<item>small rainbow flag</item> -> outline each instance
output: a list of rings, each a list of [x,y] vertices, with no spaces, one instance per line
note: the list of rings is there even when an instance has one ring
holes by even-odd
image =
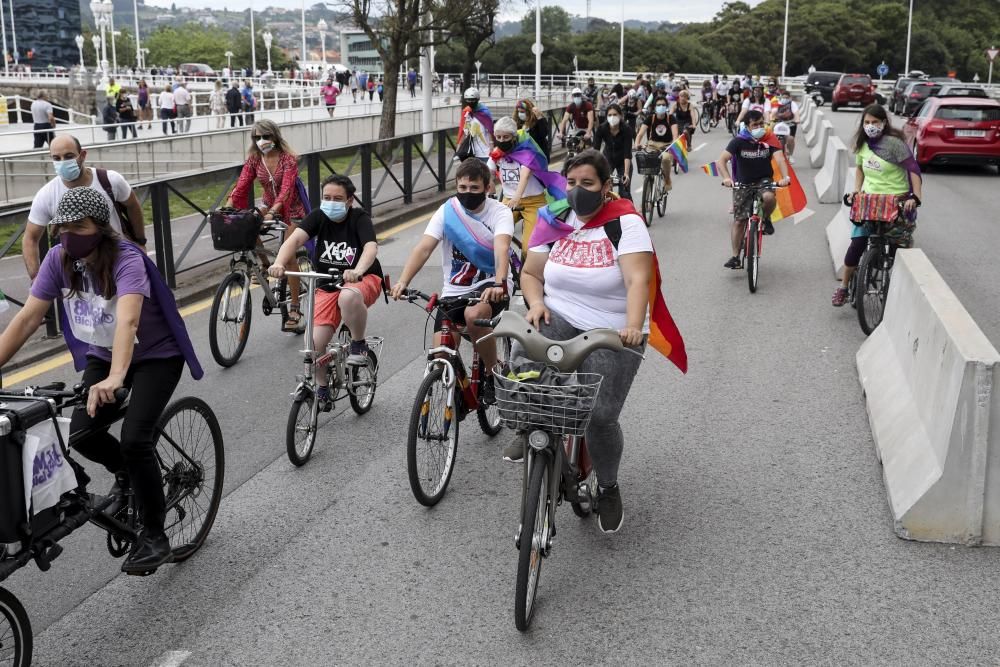
[[[688,153],[686,134],[682,134],[667,149],[674,157],[675,161],[682,172],[687,173],[689,169],[687,157]]]
[[[772,222],[790,217],[803,210],[807,203],[807,197],[791,165],[786,162],[790,182],[787,187],[775,189],[776,207],[772,215]],[[781,178],[781,173],[776,162],[772,157],[772,178],[777,183]]]
[[[711,176],[718,177],[719,175],[719,171],[717,166],[715,162],[710,163],[702,166],[702,170],[707,174]]]

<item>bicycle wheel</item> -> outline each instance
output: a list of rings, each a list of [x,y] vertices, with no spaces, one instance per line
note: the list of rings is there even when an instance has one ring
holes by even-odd
[[[883,250],[880,245],[875,244],[868,248],[862,257],[857,268],[856,299],[858,321],[863,332],[869,336],[881,322],[884,313],[885,301],[888,290],[888,275]]]
[[[414,496],[419,503],[429,507],[438,503],[446,491],[454,466],[459,435],[458,406],[447,408],[447,400],[451,390],[445,387],[442,380],[442,369],[438,367],[431,371],[423,380],[418,390],[411,414],[407,446],[407,468],[410,485]]]
[[[515,595],[515,625],[519,631],[525,631],[529,626],[534,610],[534,604],[539,580],[542,559],[547,545],[550,521],[548,500],[550,465],[550,452],[538,452],[531,461],[530,474],[521,522],[518,565]]]
[[[712,110],[710,106],[707,110],[703,109],[702,113],[700,115],[698,124],[700,129],[704,133],[708,133],[711,128],[711,124]]]
[[[214,359],[220,366],[230,367],[236,363],[244,351],[248,339],[252,316],[252,296],[249,292],[248,276],[241,272],[234,272],[225,277],[216,292],[210,312],[209,333],[210,350]],[[245,294],[245,306],[240,313],[240,305]],[[219,312],[227,298],[225,312]]]
[[[349,400],[353,410],[360,416],[371,410],[377,386],[377,376],[378,360],[374,349],[368,349],[368,363],[363,366],[350,366],[351,381],[354,387],[349,394]]]
[[[659,218],[663,218],[665,214],[667,201],[669,194],[665,189],[665,184],[662,178],[657,178],[656,207]]]
[[[203,544],[214,522],[222,498],[225,468],[225,458],[223,437],[217,418],[209,405],[199,398],[188,396],[175,401],[166,407],[157,424],[156,455],[162,471],[167,510],[164,526],[173,550],[174,562],[186,560]]]
[[[646,226],[649,227],[651,224],[654,206],[655,184],[656,180],[656,176],[647,175],[644,179],[643,185],[642,206],[642,212]]]
[[[755,224],[751,224],[751,228],[748,235],[746,253],[746,266],[748,277],[748,285],[750,293],[755,293],[757,289],[759,268],[759,260],[758,237],[757,229],[759,222]]]
[[[289,460],[296,466],[302,466],[310,459],[316,439],[318,416],[318,407],[314,393],[310,390],[304,390],[292,403],[286,427],[286,449]]]
[[[26,667],[32,663],[33,635],[29,619],[25,610],[18,599],[8,590],[0,587],[0,665],[9,665],[13,667]]]
[[[500,418],[499,410],[496,404],[486,406],[480,403],[477,412],[477,417],[482,430],[488,437],[495,437],[504,428]],[[485,378],[486,374],[491,372],[486,370],[484,362],[480,358],[479,363],[479,378]],[[504,338],[499,340],[509,343],[510,339]]]

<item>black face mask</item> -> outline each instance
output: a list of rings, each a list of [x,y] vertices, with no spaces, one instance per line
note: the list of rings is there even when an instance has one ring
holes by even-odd
[[[567,193],[567,199],[570,206],[575,213],[579,216],[588,216],[599,210],[604,200],[604,195],[602,190],[595,191],[589,190],[581,186],[577,186]]]
[[[502,151],[506,153],[513,149],[516,143],[512,140],[507,141],[500,141],[496,142],[496,146]]]
[[[485,201],[486,197],[486,192],[459,192],[456,196],[459,202],[467,211],[471,211],[479,209]]]

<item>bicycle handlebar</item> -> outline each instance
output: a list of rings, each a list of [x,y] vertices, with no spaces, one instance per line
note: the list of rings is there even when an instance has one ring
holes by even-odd
[[[66,407],[80,403],[86,400],[89,387],[82,383],[75,384],[72,389],[66,391],[64,382],[55,382],[50,384],[36,387],[30,386],[18,391],[0,390],[0,395],[14,397],[33,397],[54,399],[60,407]],[[130,390],[124,386],[114,391],[115,402],[121,403],[129,396]]]

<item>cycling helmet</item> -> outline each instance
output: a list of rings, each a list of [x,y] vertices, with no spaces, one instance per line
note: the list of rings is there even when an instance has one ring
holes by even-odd
[[[466,89],[463,95],[463,99],[473,99],[477,100],[480,99],[480,93],[478,89],[474,87],[469,87],[471,88]]]
[[[582,90],[578,87],[574,88],[572,92],[572,96],[582,96],[583,94]]]
[[[657,89],[666,90],[667,86],[667,81],[661,79],[656,82],[655,86]]]

